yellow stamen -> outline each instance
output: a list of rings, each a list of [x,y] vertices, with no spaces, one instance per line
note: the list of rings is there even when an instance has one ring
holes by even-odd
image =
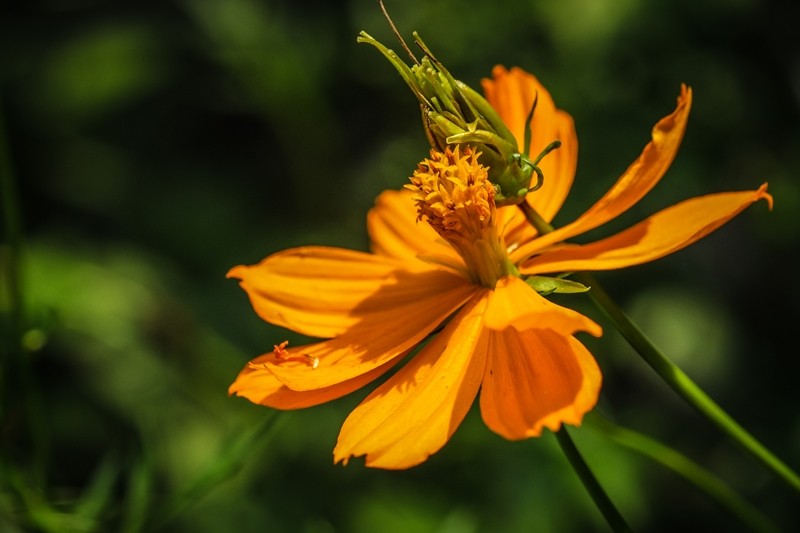
[[[307,354],[302,354],[292,355],[286,348],[288,345],[289,341],[285,340],[278,345],[273,345],[273,354],[277,362],[292,360],[302,360],[308,362],[312,367],[314,369],[318,368],[320,362],[318,357]],[[250,362],[248,366],[254,369],[266,369],[268,368],[266,364],[257,364]]]
[[[496,225],[495,188],[488,178],[488,169],[478,163],[479,153],[468,147],[447,147],[444,153],[431,150],[431,157],[421,162],[411,178],[411,184],[405,186],[415,192],[413,197],[418,210],[418,220],[425,219],[439,235],[448,241],[464,260],[472,281],[493,289],[499,278],[515,273],[515,268],[511,263],[499,236]]]
[[[277,359],[284,359],[289,358],[290,355],[288,351],[285,349],[289,341],[285,340],[278,345],[274,345],[273,353]]]

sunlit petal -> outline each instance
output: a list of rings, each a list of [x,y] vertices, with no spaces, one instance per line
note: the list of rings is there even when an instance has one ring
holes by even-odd
[[[573,337],[566,337],[551,330],[532,329],[521,331],[511,328],[503,331],[490,331],[487,363],[481,390],[480,405],[483,419],[489,428],[507,439],[514,440],[538,436],[545,427],[555,431],[563,424],[579,425],[584,414],[593,408],[597,401],[602,379],[600,371],[594,359],[586,348]]]
[[[243,397],[254,403],[282,410],[297,409],[318,405],[344,396],[362,387],[385,373],[401,360],[405,353],[370,371],[351,379],[331,386],[313,390],[303,391],[295,391],[288,388],[269,371],[263,363],[274,360],[274,355],[270,353],[259,357],[250,362],[240,373],[229,388],[229,394]],[[299,349],[304,350],[305,346]]]
[[[766,184],[754,191],[720,193],[694,198],[665,209],[628,229],[615,235],[590,244],[559,247],[534,258],[522,266],[521,270],[527,274],[589,270],[606,270],[622,268],[654,260],[677,251],[695,242],[720,227],[756,201],[764,199],[772,206],[772,197],[767,193]]]
[[[515,205],[499,208],[497,211],[497,226],[505,244],[510,252],[533,239],[537,236],[537,232],[525,217],[522,211]]]
[[[652,130],[652,138],[639,157],[623,174],[607,193],[587,211],[573,222],[564,226],[533,241],[514,252],[511,258],[517,262],[555,243],[560,242],[593,229],[613,219],[633,206],[655,186],[663,176],[673,161],[684,135],[692,100],[691,88],[682,85],[676,109],[657,123]]]
[[[302,247],[277,253],[252,266],[236,266],[228,273],[228,277],[239,279],[242,287],[247,293],[257,314],[267,322],[313,337],[326,338],[338,335],[362,320],[373,309],[364,306],[364,300],[378,292],[388,279],[405,266],[402,262],[381,256],[336,248],[320,247]],[[373,308],[392,307],[393,291],[383,291],[389,300],[381,302],[372,298]]]
[[[505,277],[498,281],[496,288],[489,296],[485,319],[485,324],[487,328],[495,330],[504,330],[510,327],[521,331],[530,328],[551,329],[563,335],[570,335],[578,331],[586,331],[595,336],[600,336],[602,332],[601,327],[588,318],[575,311],[558,305],[541,296],[527,284],[518,277]]]
[[[366,466],[392,469],[402,469],[417,465],[444,446],[465,416],[476,397],[484,370],[486,355],[486,336],[482,334],[482,318],[485,299],[480,294],[464,307],[448,326],[393,376],[371,394],[352,412],[343,425],[334,454],[335,462],[347,462],[350,457],[366,455]]]
[[[395,278],[388,281],[380,291],[364,300],[355,310],[364,318],[344,333],[330,340],[300,348],[289,348],[292,359],[280,361],[266,361],[265,365],[277,378],[291,389],[299,391],[318,389],[341,383],[373,370],[420,343],[447,318],[481,289],[460,277],[444,271],[434,270],[420,273],[397,273]],[[309,364],[309,360],[318,361],[316,369]]]
[[[418,213],[413,201],[411,191],[405,189],[385,191],[378,196],[376,203],[367,215],[367,224],[373,253],[406,261],[412,263],[419,255],[446,255],[454,258],[458,257],[451,247],[423,220],[417,221]]]
[[[573,182],[576,167],[578,147],[574,124],[570,115],[556,107],[550,94],[534,76],[516,67],[509,70],[502,66],[496,66],[493,70],[491,79],[482,80],[483,89],[487,100],[497,112],[517,140],[519,151],[524,152],[523,142],[526,119],[536,98],[537,103],[531,126],[531,142],[528,154],[534,159],[554,140],[562,141],[561,147],[545,157],[539,165],[545,177],[544,184],[541,189],[528,196],[528,201],[540,214],[545,220],[550,221],[562,206]]]

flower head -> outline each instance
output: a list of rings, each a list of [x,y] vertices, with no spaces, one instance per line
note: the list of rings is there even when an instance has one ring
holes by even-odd
[[[484,82],[487,99],[518,139],[526,139],[525,130],[531,128],[531,151],[555,137],[562,141],[562,148],[542,161],[541,169],[548,178],[540,191],[527,197],[528,207],[543,223],[534,229],[516,206],[499,207],[477,151],[465,146],[435,150],[419,166],[405,190],[383,192],[368,216],[372,254],[327,247],[303,247],[274,254],[256,265],[235,267],[227,275],[239,279],[257,313],[266,321],[324,341],[294,348],[282,343],[245,366],[229,390],[256,403],[283,410],[307,407],[338,398],[366,385],[412,355],[398,371],[376,388],[345,420],[334,451],[335,462],[346,462],[353,456],[366,456],[367,466],[397,469],[419,464],[442,447],[458,427],[478,394],[482,418],[491,430],[510,440],[539,436],[545,427],[556,431],[563,423],[577,425],[597,401],[602,377],[594,358],[574,336],[578,331],[600,336],[601,328],[585,316],[549,301],[521,276],[616,268],[648,261],[676,251],[704,236],[759,199],[772,200],[765,190],[712,195],[677,204],[616,235],[588,245],[568,245],[565,240],[607,222],[632,206],[662,177],[680,145],[691,101],[691,91],[683,87],[676,110],[655,125],[652,141],[606,195],[575,222],[551,231],[549,224],[566,197],[574,177],[577,143],[570,116],[556,109],[547,91],[528,73],[496,67],[493,78]],[[539,102],[533,123],[526,111],[537,97]]]
[[[600,371],[587,349],[572,336],[580,330],[600,336],[601,328],[588,318],[546,300],[515,274],[503,240],[525,234],[525,222],[517,209],[498,210],[493,199],[494,191],[473,150],[457,148],[434,152],[416,170],[408,190],[384,192],[368,217],[374,254],[319,247],[300,248],[274,254],[257,265],[235,267],[228,275],[239,279],[261,318],[301,333],[330,340],[293,348],[281,343],[246,366],[229,390],[258,403],[283,410],[304,407],[335,399],[369,383],[418,350],[406,364],[359,405],[345,421],[334,452],[336,461],[346,462],[352,456],[366,455],[367,465],[387,468],[406,468],[422,462],[449,440],[481,389],[481,412],[489,428],[511,440],[539,435],[545,427],[556,430],[564,423],[577,425],[597,401],[601,380]]]
[[[418,220],[425,219],[441,238],[446,240],[464,261],[467,275],[473,282],[492,289],[500,278],[514,274],[516,270],[509,260],[508,255],[498,232],[494,186],[489,182],[487,168],[478,163],[478,154],[467,146],[462,153],[458,145],[453,150],[449,146],[444,153],[431,150],[431,159],[424,160],[411,178],[411,184],[405,187],[413,191],[412,199],[418,210]]]

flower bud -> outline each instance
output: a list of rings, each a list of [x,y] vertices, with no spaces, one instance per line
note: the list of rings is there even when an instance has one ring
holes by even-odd
[[[406,48],[413,61],[413,65],[408,65],[393,51],[362,31],[356,40],[373,45],[384,55],[400,74],[420,103],[424,131],[433,149],[442,152],[450,145],[467,144],[482,154],[481,163],[489,168],[489,179],[495,188],[495,200],[498,206],[520,203],[529,192],[533,192],[541,186],[543,177],[536,163],[547,153],[542,154],[534,161],[529,160],[527,153],[518,153],[517,141],[491,105],[478,93],[462,82],[455,79],[443,65],[433,55],[415,31],[413,40],[422,50],[424,55],[420,61]],[[558,145],[551,145],[550,151]],[[535,174],[536,180],[532,183]]]

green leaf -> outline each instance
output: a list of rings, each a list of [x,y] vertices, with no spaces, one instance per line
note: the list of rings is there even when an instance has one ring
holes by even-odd
[[[543,276],[530,276],[525,278],[525,282],[529,284],[532,288],[542,295],[546,295],[554,293],[571,294],[581,293],[589,291],[590,287],[574,281],[565,279]]]

